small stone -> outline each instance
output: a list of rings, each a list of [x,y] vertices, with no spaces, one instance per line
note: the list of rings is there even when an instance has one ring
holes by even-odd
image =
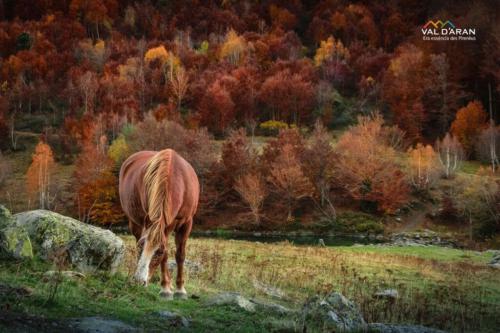
[[[82,279],[86,276],[82,273],[74,271],[48,271],[43,274],[44,279],[50,279],[59,276],[70,279]]]
[[[389,299],[393,300],[398,298],[399,296],[399,294],[397,290],[395,289],[387,289],[375,293],[374,296],[374,297],[378,298]]]

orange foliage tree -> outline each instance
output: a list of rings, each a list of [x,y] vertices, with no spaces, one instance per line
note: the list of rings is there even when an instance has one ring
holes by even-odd
[[[296,203],[299,200],[306,197],[310,197],[314,193],[314,188],[310,181],[304,174],[302,170],[300,161],[294,150],[293,146],[286,144],[281,150],[275,161],[271,165],[270,176],[267,178],[272,185],[272,189],[284,200],[288,214],[287,220],[292,221],[294,220],[292,213]]]
[[[52,151],[49,145],[48,145],[42,141],[40,141],[35,148],[35,151],[32,157],[32,162],[28,169],[26,180],[28,193],[33,196],[36,195],[38,198],[38,204],[40,209],[48,209],[53,198],[50,197],[51,176],[55,164]]]
[[[386,143],[382,117],[378,116],[373,117],[358,117],[358,124],[343,134],[336,147],[338,154],[335,166],[335,171],[338,182],[350,197],[360,202],[363,208],[373,209],[382,212],[392,212],[408,201],[408,187],[405,176],[397,162],[395,150]]]
[[[458,110],[454,121],[451,126],[451,133],[459,140],[467,154],[470,155],[473,150],[475,141],[482,130],[487,126],[488,116],[482,105],[479,101],[471,101],[464,107]]]
[[[107,141],[105,136],[101,136],[96,144],[94,141],[87,141],[84,145],[83,150],[76,162],[76,169],[74,175],[75,184],[74,185],[75,195],[74,200],[79,212],[79,218],[86,222],[92,222],[106,225],[116,223],[123,221],[124,216],[120,206],[117,188],[118,186],[118,180],[116,176],[113,172],[114,162],[108,155]]]
[[[319,122],[317,122],[311,135],[308,139],[304,153],[304,171],[315,187],[315,194],[319,199],[321,207],[328,206],[328,215],[335,216],[335,211],[330,199],[330,189],[333,176],[335,153],[331,144],[332,139],[326,128]]]
[[[260,211],[267,192],[267,189],[264,182],[262,178],[259,174],[255,173],[249,173],[236,180],[235,188],[242,198],[249,206],[253,216],[255,224],[260,224]]]
[[[404,130],[410,139],[415,140],[420,139],[425,119],[425,111],[423,107],[422,99],[426,82],[424,59],[424,52],[415,46],[410,44],[398,48],[396,52],[396,56],[392,59],[385,75],[383,85],[383,94],[394,116],[396,122],[399,127]]]

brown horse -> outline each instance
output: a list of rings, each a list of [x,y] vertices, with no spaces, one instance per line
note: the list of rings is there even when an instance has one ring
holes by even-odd
[[[183,266],[187,239],[192,229],[193,217],[197,209],[199,197],[199,184],[197,176],[191,165],[177,153],[169,148],[159,152],[149,151],[141,151],[130,156],[123,164],[120,171],[119,184],[120,199],[123,210],[129,219],[129,228],[136,238],[140,256],[134,278],[145,286],[158,267],[161,266],[161,295],[168,298],[173,296],[167,261],[168,249],[167,245],[168,235],[175,230],[177,274],[175,296],[184,298],[187,294],[184,287],[183,272]]]

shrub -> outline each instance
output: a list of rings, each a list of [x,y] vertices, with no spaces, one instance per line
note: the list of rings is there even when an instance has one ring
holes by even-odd
[[[348,232],[372,233],[377,234],[382,233],[384,230],[383,224],[381,223],[372,216],[368,214],[360,212],[344,212],[338,215],[337,223],[347,230]]]
[[[284,122],[280,121],[273,120],[269,120],[260,124],[259,127],[262,131],[264,135],[273,136],[277,135],[280,131],[280,130],[287,129],[289,128],[288,124]]]
[[[132,153],[143,150],[149,150],[158,151],[169,148],[174,150],[191,163],[202,181],[208,172],[210,168],[217,160],[216,148],[212,141],[212,138],[206,129],[186,129],[179,124],[175,122],[164,120],[157,121],[153,114],[148,114],[143,121],[136,124],[132,132],[129,136],[128,143]]]

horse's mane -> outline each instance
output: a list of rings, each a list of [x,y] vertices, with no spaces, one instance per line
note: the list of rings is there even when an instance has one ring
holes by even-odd
[[[158,245],[164,240],[165,234],[165,229],[171,222],[170,220],[167,185],[169,180],[173,151],[170,149],[165,149],[155,154],[147,163],[144,178],[144,183],[147,199],[147,210],[148,216],[151,222],[151,226],[148,238],[154,245]]]

